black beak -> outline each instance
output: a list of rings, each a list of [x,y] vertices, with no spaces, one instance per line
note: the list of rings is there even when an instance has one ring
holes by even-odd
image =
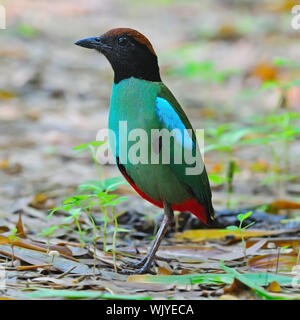
[[[90,38],[86,38],[76,41],[75,44],[79,46],[91,49],[101,50],[106,48],[108,49],[112,47],[106,45],[105,43],[101,42],[101,38],[99,37],[88,37]]]

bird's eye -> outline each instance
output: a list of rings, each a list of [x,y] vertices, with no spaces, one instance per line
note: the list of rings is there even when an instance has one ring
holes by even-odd
[[[118,44],[121,46],[126,46],[127,45],[129,41],[127,37],[121,36],[118,40]]]

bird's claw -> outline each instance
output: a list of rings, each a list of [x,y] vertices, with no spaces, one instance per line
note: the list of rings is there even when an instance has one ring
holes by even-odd
[[[146,261],[146,259],[142,259],[141,261],[137,262],[130,262],[125,264],[125,267],[128,268],[136,269],[141,267],[145,265]]]
[[[125,275],[133,275],[144,274],[148,273],[154,275],[155,275],[155,272],[154,272],[149,268],[150,267],[145,265],[140,268],[131,270],[125,269],[119,271],[118,273]]]
[[[153,261],[149,260],[149,259],[146,255],[141,261],[134,263],[127,263],[125,266],[126,269],[121,270],[120,273],[129,275],[132,274],[144,274],[148,273],[151,274],[155,274],[151,269],[151,267],[153,263]],[[129,269],[133,269],[134,270],[129,270]]]

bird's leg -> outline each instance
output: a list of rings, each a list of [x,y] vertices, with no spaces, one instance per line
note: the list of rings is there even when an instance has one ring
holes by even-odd
[[[146,256],[138,263],[134,265],[131,266],[138,269],[130,271],[128,270],[124,270],[120,273],[131,274],[141,274],[149,272],[151,273],[150,269],[154,257],[166,232],[168,227],[173,220],[174,219],[174,215],[172,207],[168,202],[164,201],[164,215],[162,223],[157,233],[155,238],[152,243],[151,247]]]

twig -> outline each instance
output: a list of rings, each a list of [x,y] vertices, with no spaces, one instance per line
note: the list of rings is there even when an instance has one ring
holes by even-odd
[[[77,267],[76,266],[72,266],[72,267],[63,273],[56,277],[56,279],[60,279],[67,275],[68,274],[73,270]]]

